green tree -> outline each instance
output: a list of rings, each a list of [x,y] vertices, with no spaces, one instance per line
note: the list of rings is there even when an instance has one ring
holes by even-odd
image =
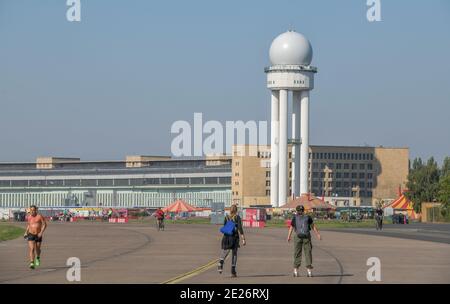
[[[448,157],[445,157],[441,171],[441,177],[445,177],[450,175],[450,157],[446,156]]]
[[[439,180],[440,178],[440,171],[438,165],[432,156],[425,165],[420,158],[416,158],[413,163],[408,176],[407,188],[410,190],[406,194],[407,198],[413,202],[415,211],[420,212],[422,202],[430,202],[437,199],[440,188]]]
[[[440,180],[439,184],[438,201],[443,203],[443,209],[449,210],[448,209],[450,206],[450,157],[446,157],[444,160],[443,167],[442,165]]]
[[[449,207],[450,205],[450,174],[446,176],[441,178],[439,185],[440,187],[438,194],[438,201],[443,203],[445,207]]]

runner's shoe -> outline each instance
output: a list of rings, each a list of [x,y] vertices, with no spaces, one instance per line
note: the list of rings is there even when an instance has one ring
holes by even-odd
[[[312,277],[313,275],[312,274],[312,270],[311,269],[307,269],[307,277]]]
[[[299,277],[298,269],[296,267],[293,272],[293,277]]]
[[[40,257],[36,257],[34,262],[35,266],[40,266]]]
[[[35,265],[34,262],[30,262],[29,267],[31,269],[35,269]]]

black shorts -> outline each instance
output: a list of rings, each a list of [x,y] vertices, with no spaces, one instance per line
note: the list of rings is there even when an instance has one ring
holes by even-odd
[[[42,237],[38,237],[38,235],[32,234],[29,233],[26,237],[26,238],[28,241],[32,241],[38,243],[42,242]]]

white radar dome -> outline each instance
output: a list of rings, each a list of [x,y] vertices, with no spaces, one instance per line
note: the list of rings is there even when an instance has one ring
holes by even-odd
[[[290,31],[283,33],[276,37],[271,44],[269,53],[270,59],[272,65],[302,65],[309,66],[311,63],[313,55],[312,47],[310,43],[307,38],[303,35],[294,31]]]

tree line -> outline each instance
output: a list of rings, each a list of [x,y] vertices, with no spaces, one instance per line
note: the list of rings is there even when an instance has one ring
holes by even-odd
[[[439,166],[432,156],[426,163],[420,158],[415,158],[410,167],[407,184],[408,191],[405,193],[406,197],[412,201],[416,212],[420,212],[422,202],[438,202],[442,203],[442,213],[444,216],[449,214],[450,202],[450,157],[445,157],[442,167],[439,168]]]

